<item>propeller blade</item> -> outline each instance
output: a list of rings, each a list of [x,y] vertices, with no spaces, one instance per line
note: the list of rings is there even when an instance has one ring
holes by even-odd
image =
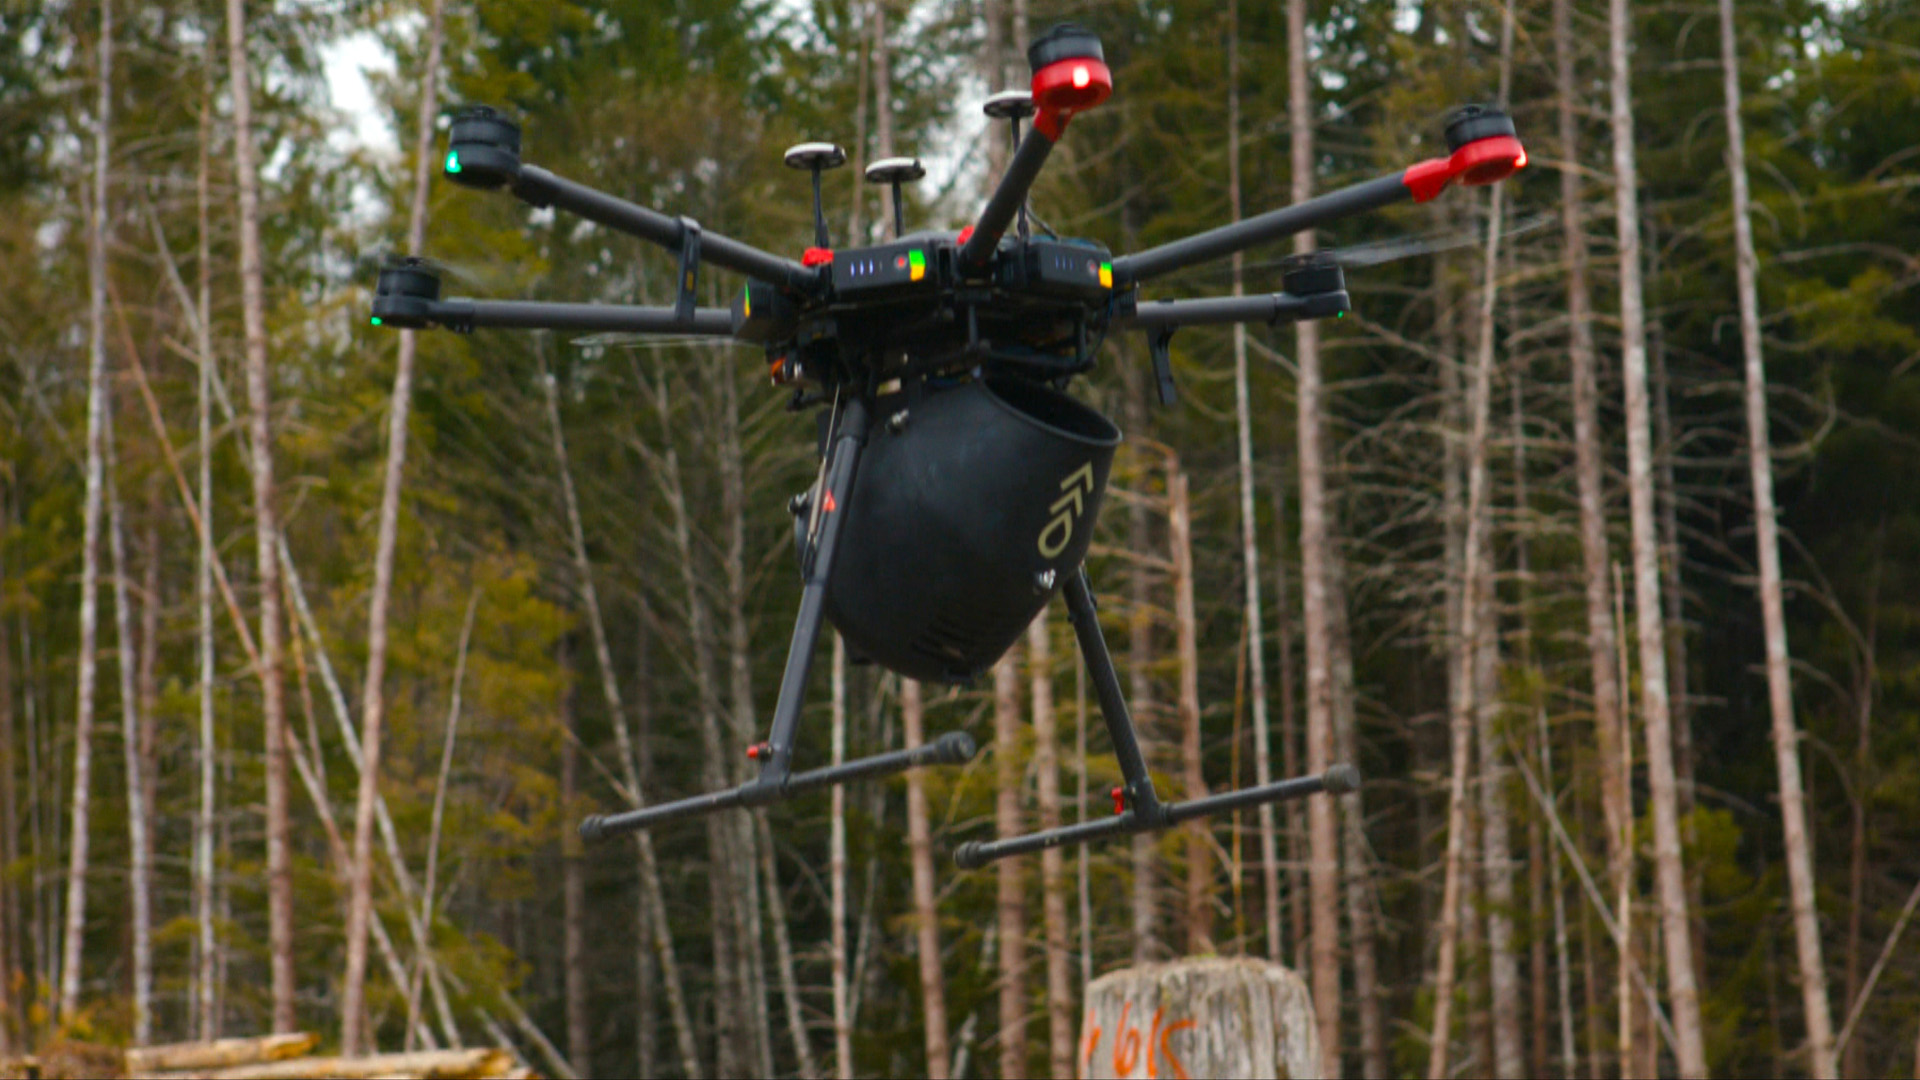
[[[613,348],[647,350],[699,345],[736,347],[751,344],[731,338],[682,334],[661,335],[626,332],[608,332],[581,336],[570,340],[572,346],[587,348]]]

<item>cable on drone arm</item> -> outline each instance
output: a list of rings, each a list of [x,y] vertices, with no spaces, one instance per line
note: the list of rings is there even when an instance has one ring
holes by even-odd
[[[1508,115],[1490,107],[1469,106],[1455,112],[1446,129],[1450,156],[1423,161],[1395,174],[1379,177],[1285,207],[1113,260],[1115,287],[1137,283],[1203,262],[1224,258],[1252,247],[1402,201],[1427,202],[1456,181],[1467,187],[1502,182],[1526,164],[1527,157]]]
[[[977,222],[965,233],[958,260],[963,269],[977,271],[985,267],[1010,223],[1014,220],[1058,139],[1073,116],[1105,101],[1112,91],[1112,80],[1098,36],[1071,23],[1058,25],[1032,44],[1027,52],[1032,73],[1031,94],[1037,113]]]
[[[815,269],[711,231],[702,231],[687,219],[667,215],[561,177],[545,169],[521,162],[519,126],[486,105],[463,110],[453,121],[443,171],[448,180],[481,190],[508,187],[515,196],[535,207],[555,207],[683,255],[690,249],[707,262],[804,293],[817,292],[821,278]]]

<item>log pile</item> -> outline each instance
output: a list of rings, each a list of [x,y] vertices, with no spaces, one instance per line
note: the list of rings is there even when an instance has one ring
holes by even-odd
[[[1323,1075],[1313,1007],[1305,982],[1287,967],[1249,959],[1206,958],[1140,966],[1109,973],[1088,985],[1077,1072],[1084,1078],[1249,1078],[1253,1080],[1302,1080]]]
[[[415,1080],[533,1080],[536,1074],[508,1050],[486,1048],[382,1054],[350,1057],[308,1055],[319,1043],[319,1035],[308,1032],[132,1048],[122,1052],[102,1047],[73,1044],[0,1063],[0,1075],[28,1080],[60,1080],[65,1077],[149,1077],[158,1080],[369,1080],[376,1077]]]

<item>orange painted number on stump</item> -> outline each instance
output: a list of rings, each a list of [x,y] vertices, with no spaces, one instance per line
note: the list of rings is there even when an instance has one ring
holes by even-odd
[[[1088,1033],[1085,1041],[1083,1053],[1084,1071],[1090,1072],[1097,1047],[1103,1030],[1094,1024],[1095,1015],[1093,1011],[1089,1010],[1083,1025]]]
[[[1147,1080],[1159,1080],[1159,1058],[1164,1057],[1171,1076],[1179,1080],[1189,1080],[1189,1074],[1170,1045],[1170,1039],[1175,1032],[1195,1027],[1197,1022],[1188,1018],[1163,1026],[1165,1008],[1155,1010],[1144,1044]],[[1126,1002],[1123,1006],[1115,1037],[1112,1064],[1115,1076],[1126,1078],[1131,1077],[1142,1056],[1143,1041],[1139,1029],[1128,1023],[1132,1003]],[[1086,1062],[1090,1069],[1102,1030],[1091,1026],[1093,1016],[1089,1011],[1087,1023],[1090,1029],[1084,1052]]]
[[[1141,1041],[1138,1029],[1129,1025],[1127,1021],[1131,1006],[1130,1002],[1124,1004],[1116,1033],[1112,1062],[1115,1075],[1122,1078],[1130,1077],[1137,1063]]]

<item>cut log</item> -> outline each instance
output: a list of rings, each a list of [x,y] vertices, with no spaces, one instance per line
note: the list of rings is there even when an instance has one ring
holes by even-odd
[[[1298,1080],[1322,1075],[1319,1042],[1311,998],[1304,980],[1287,967],[1250,959],[1191,959],[1133,967],[1110,973],[1089,984],[1079,1050],[1079,1075],[1085,1078],[1248,1078],[1252,1080]]]
[[[351,1057],[312,1057],[242,1065],[229,1068],[163,1073],[164,1080],[322,1080],[327,1077],[342,1080],[372,1080],[379,1077],[416,1077],[425,1080],[481,1080],[509,1075],[519,1064],[509,1052],[498,1049],[481,1048],[462,1050],[447,1050]]]
[[[126,1066],[129,1075],[146,1075],[159,1071],[210,1070],[297,1058],[311,1051],[319,1042],[319,1034],[310,1032],[294,1032],[247,1038],[231,1038],[208,1042],[188,1042],[127,1049]]]

